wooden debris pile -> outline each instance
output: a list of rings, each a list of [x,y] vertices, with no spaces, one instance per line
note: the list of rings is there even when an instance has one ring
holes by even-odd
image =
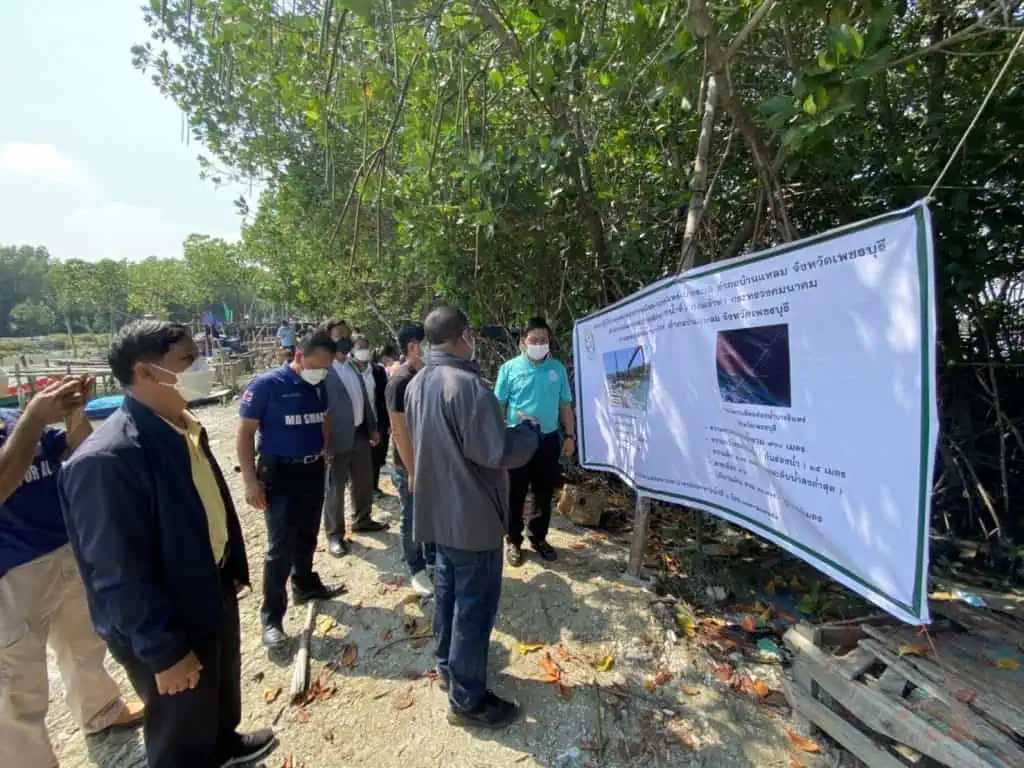
[[[893,768],[927,761],[952,768],[979,768],[1024,766],[1024,622],[1000,612],[952,601],[932,603],[933,624],[926,631],[882,617],[820,626],[798,625],[786,633],[784,641],[794,655],[792,680],[787,680],[785,693],[794,712],[803,718],[807,727],[818,726],[870,767]]]

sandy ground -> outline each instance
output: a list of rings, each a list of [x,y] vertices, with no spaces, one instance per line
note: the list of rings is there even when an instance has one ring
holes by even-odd
[[[446,724],[446,698],[428,674],[433,666],[431,642],[407,638],[428,631],[433,604],[418,604],[399,559],[397,500],[389,483],[382,483],[389,495],[377,503],[377,517],[393,520],[388,533],[354,537],[352,554],[338,561],[328,556],[322,540],[315,562],[325,581],[343,581],[349,589],[341,598],[321,606],[318,630],[313,640],[311,677],[324,683],[323,697],[300,707],[287,704],[291,654],[272,660],[261,646],[258,615],[261,567],[265,538],[262,516],[244,505],[233,455],[234,406],[204,408],[200,414],[236,497],[252,565],[254,593],[241,600],[244,728],[274,726],[281,743],[262,765],[272,768],[372,766],[376,768],[528,766],[646,766],[722,766],[731,768],[835,764],[828,758],[794,753],[786,730],[794,726],[786,715],[731,690],[714,677],[714,664],[703,652],[676,638],[650,608],[654,595],[622,577],[629,542],[577,527],[557,516],[551,540],[561,553],[558,562],[543,566],[532,556],[521,569],[506,569],[498,627],[492,639],[490,662],[493,689],[523,705],[524,715],[515,725],[497,733],[469,732]],[[62,767],[144,768],[140,731],[85,738],[73,723],[63,701],[59,673],[51,663],[50,732]],[[291,608],[286,626],[289,635],[298,633],[303,610]],[[544,660],[549,653],[562,684],[545,682]],[[128,691],[123,671],[110,661],[111,671]],[[757,675],[777,678],[780,671],[760,666]],[[614,661],[607,670],[597,668],[607,656]],[[580,755],[575,761],[564,756],[575,747]],[[284,691],[268,704],[278,687]]]

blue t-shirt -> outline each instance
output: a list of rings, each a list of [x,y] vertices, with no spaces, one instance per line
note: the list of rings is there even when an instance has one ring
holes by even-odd
[[[10,570],[44,555],[67,543],[68,538],[59,502],[57,475],[67,447],[66,433],[62,429],[48,428],[43,431],[31,465],[21,485],[0,507],[0,577]],[[0,446],[9,438],[21,413],[12,409],[0,409]]]
[[[276,335],[280,342],[282,348],[292,347],[296,345],[296,333],[294,329],[288,326],[283,326],[278,329]]]
[[[289,458],[297,458],[319,454],[323,449],[323,424],[326,414],[324,385],[312,386],[304,381],[288,364],[266,372],[255,378],[241,397],[240,416],[259,421],[259,450],[261,454]]]
[[[500,370],[494,391],[499,402],[507,408],[507,423],[513,427],[520,422],[520,413],[530,416],[539,422],[542,433],[547,434],[559,430],[559,415],[560,405],[573,402],[566,369],[562,363],[548,356],[543,362],[536,364],[523,355],[504,363]]]

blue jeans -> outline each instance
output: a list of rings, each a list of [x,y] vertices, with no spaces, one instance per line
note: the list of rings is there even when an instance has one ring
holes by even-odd
[[[438,673],[450,682],[449,699],[452,710],[458,712],[470,711],[480,704],[486,694],[489,641],[496,619],[502,584],[503,553],[501,549],[476,552],[437,545],[436,549],[434,634]]]
[[[427,565],[433,562],[435,558],[435,548],[433,543],[420,544],[413,540],[413,496],[409,489],[408,474],[404,468],[394,467],[392,474],[393,480],[399,493],[401,512],[401,542],[403,554],[402,558],[406,565],[411,576],[425,569]]]

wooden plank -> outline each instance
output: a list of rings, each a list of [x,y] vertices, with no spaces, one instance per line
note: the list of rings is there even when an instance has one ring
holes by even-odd
[[[929,726],[906,707],[881,695],[863,684],[847,680],[838,669],[834,660],[796,632],[789,630],[783,639],[797,656],[796,663],[807,665],[816,683],[842,706],[869,728],[896,741],[900,742],[950,768],[991,768],[992,764],[961,743],[936,728]]]
[[[907,678],[900,673],[895,667],[889,665],[875,684],[875,688],[882,694],[897,699],[902,699],[906,690],[908,682]]]
[[[650,499],[638,494],[635,507],[631,545],[627,569],[627,573],[636,578],[640,577],[643,562],[651,503]]]
[[[903,763],[885,751],[869,737],[839,715],[811,697],[809,693],[799,686],[783,679],[783,691],[792,709],[819,727],[859,759],[872,768],[905,768]]]
[[[1009,684],[1002,684],[993,677],[993,672],[978,663],[960,648],[956,639],[948,635],[940,635],[935,638],[941,659],[926,657],[903,658],[903,663],[911,663],[926,679],[931,681],[931,687],[911,680],[936,696],[945,695],[948,702],[957,691],[970,692],[973,696],[970,705],[971,711],[976,712],[998,729],[1006,733],[1015,734],[1017,739],[1024,739],[1024,708],[1020,703],[1020,691]],[[886,648],[896,645],[896,641],[877,628],[865,628],[865,632]]]
[[[837,662],[845,677],[850,680],[858,678],[874,665],[877,661],[876,655],[860,647],[858,647],[849,653],[843,656],[837,657]]]

